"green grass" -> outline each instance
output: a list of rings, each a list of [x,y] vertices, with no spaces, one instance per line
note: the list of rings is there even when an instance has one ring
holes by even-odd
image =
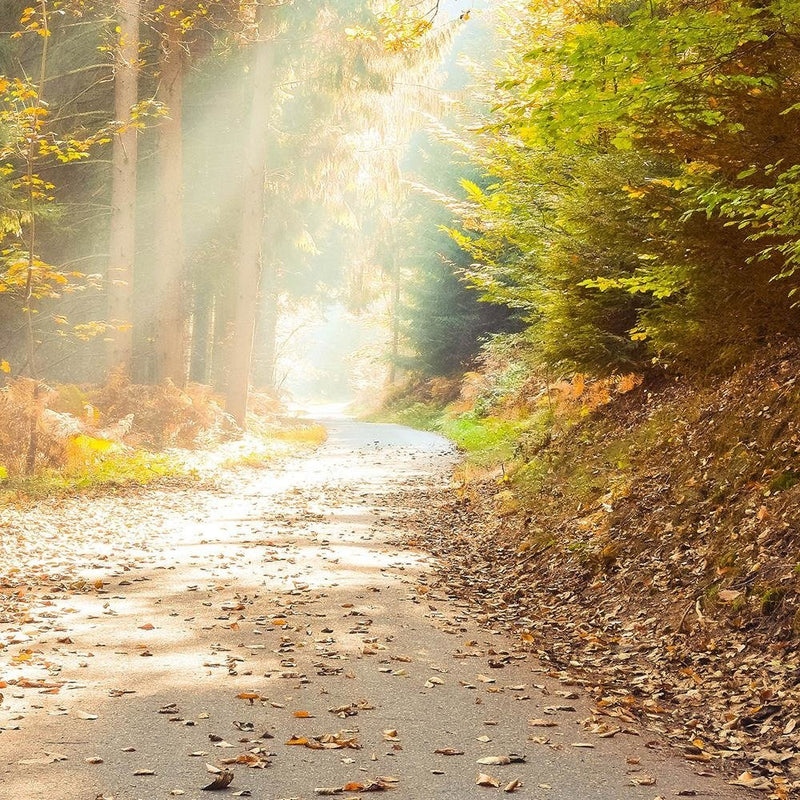
[[[0,502],[11,502],[27,499],[36,499],[53,495],[60,495],[100,488],[128,486],[144,486],[168,477],[191,477],[191,473],[175,458],[162,454],[155,454],[144,451],[108,453],[93,460],[91,464],[72,470],[62,471],[51,469],[45,470],[33,476],[0,478]]]
[[[512,461],[515,457],[517,444],[520,437],[529,427],[527,420],[523,422],[507,420],[495,417],[478,417],[471,414],[464,414],[454,417],[445,413],[440,422],[438,430],[453,441],[470,455],[473,461],[483,464]]]
[[[420,402],[415,402],[409,404],[379,411],[366,417],[367,421],[378,422],[388,422],[403,425],[421,430],[438,431],[445,410],[439,405]]]
[[[403,406],[398,406],[370,417],[372,421],[390,422],[439,433],[447,437],[468,454],[470,462],[482,465],[489,465],[501,462],[507,463],[518,458],[519,444],[523,437],[538,432],[546,422],[542,416],[534,415],[521,419],[507,419],[495,416],[483,416],[473,412],[458,414],[435,404],[416,402]]]

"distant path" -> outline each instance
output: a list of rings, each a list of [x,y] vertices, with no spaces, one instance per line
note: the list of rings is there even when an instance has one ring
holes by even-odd
[[[8,685],[0,716],[0,800],[122,800],[214,797],[199,789],[211,781],[204,764],[234,758],[272,764],[264,769],[233,765],[234,781],[223,797],[245,789],[261,800],[316,797],[315,788],[353,786],[340,797],[358,797],[358,785],[383,776],[397,800],[456,800],[495,797],[498,790],[475,785],[479,770],[506,784],[519,778],[518,796],[535,800],[651,800],[689,794],[727,798],[747,796],[715,778],[697,776],[703,767],[668,758],[666,748],[646,746],[650,737],[621,733],[606,739],[587,733],[579,722],[588,715],[586,703],[569,688],[545,678],[541,665],[504,637],[481,629],[459,608],[425,590],[428,557],[401,542],[419,507],[436,503],[456,458],[445,439],[397,426],[366,424],[335,417],[327,420],[330,440],[310,458],[292,460],[277,471],[235,470],[225,490],[146,490],[131,496],[49,504],[37,512],[50,549],[62,546],[72,566],[82,558],[90,584],[36,598],[23,619],[8,612],[0,621],[0,679],[29,682]],[[361,749],[315,749],[285,743],[294,735],[300,740],[341,732]],[[524,753],[526,763],[478,766],[477,758]],[[435,754],[448,748],[462,755]]]

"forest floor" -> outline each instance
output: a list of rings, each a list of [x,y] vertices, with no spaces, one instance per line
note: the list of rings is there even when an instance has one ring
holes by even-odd
[[[133,800],[175,796],[208,797],[203,787],[232,780],[222,794],[272,800],[334,794],[348,798],[383,789],[412,800],[493,796],[503,789],[534,800],[644,800],[680,796],[734,798],[750,796],[701,764],[678,759],[666,743],[615,713],[601,717],[568,673],[538,661],[518,636],[492,629],[479,605],[434,588],[436,561],[417,545],[433,515],[443,525],[452,509],[446,490],[457,457],[444,438],[407,428],[328,419],[329,440],[312,454],[288,459],[268,469],[230,468],[216,485],[157,487],[68,497],[2,513],[0,624],[0,799],[4,800]]]

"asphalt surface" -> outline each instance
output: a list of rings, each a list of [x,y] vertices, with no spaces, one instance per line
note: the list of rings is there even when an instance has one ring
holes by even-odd
[[[201,789],[214,778],[205,765],[232,770],[233,782],[218,796],[311,800],[319,789],[341,789],[339,797],[373,796],[358,788],[380,779],[391,797],[424,800],[495,797],[513,780],[521,781],[515,796],[536,800],[647,800],[680,796],[735,798],[750,796],[715,777],[702,777],[705,767],[680,760],[647,733],[628,728],[609,739],[591,735],[580,722],[589,716],[588,704],[569,686],[550,680],[539,663],[516,648],[518,643],[478,626],[469,608],[440,599],[424,585],[432,563],[403,539],[420,507],[432,504],[457,458],[445,439],[396,426],[367,424],[331,417],[329,441],[310,457],[291,460],[277,470],[235,470],[223,491],[142,492],[134,501],[91,508],[98,500],[85,499],[92,530],[72,532],[85,540],[102,527],[104,514],[145,513],[155,528],[148,559],[138,567],[110,568],[87,557],[84,588],[40,599],[17,636],[1,621],[0,677],[8,682],[0,709],[0,799],[5,800],[125,800],[216,796]],[[354,748],[316,749],[286,742],[327,735]],[[478,758],[522,754],[524,762],[481,766]],[[500,789],[475,784],[481,771],[497,780]],[[239,757],[258,766],[221,763]]]

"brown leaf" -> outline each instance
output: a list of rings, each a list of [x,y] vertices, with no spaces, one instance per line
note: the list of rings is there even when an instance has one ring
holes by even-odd
[[[232,782],[234,778],[234,773],[223,769],[217,774],[212,782],[201,789],[203,790],[216,791],[226,789]]]

